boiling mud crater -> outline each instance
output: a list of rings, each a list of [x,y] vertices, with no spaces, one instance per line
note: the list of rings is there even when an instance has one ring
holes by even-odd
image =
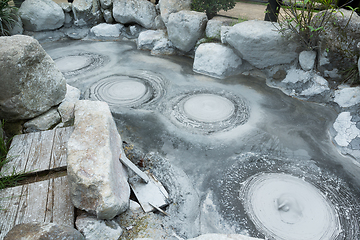
[[[360,168],[353,160],[338,153],[329,136],[328,129],[336,117],[336,112],[328,107],[296,100],[266,86],[265,80],[243,76],[235,76],[222,81],[192,73],[192,60],[181,57],[154,57],[145,52],[137,52],[135,44],[127,42],[105,42],[68,41],[43,44],[44,47],[64,74],[69,84],[81,89],[83,98],[108,102],[123,140],[132,144],[143,153],[154,152],[162,160],[153,168],[178,204],[169,206],[170,217],[164,217],[164,224],[172,228],[183,237],[192,237],[198,234],[211,232],[226,233],[240,233],[270,239],[356,239],[360,237],[358,220],[360,216],[359,191]]]

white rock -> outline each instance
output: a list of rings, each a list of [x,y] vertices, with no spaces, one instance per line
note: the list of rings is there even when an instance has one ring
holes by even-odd
[[[356,122],[352,122],[351,119],[352,118],[350,112],[343,112],[338,115],[338,116],[333,125],[334,129],[338,132],[334,139],[338,145],[344,147],[348,146],[351,141],[357,137],[360,137],[360,130],[356,126]]]
[[[97,37],[119,37],[121,32],[121,30],[125,27],[121,24],[115,24],[101,23],[91,28],[90,31],[93,34]]]
[[[67,170],[71,199],[75,207],[96,215],[100,219],[112,219],[117,215],[127,210],[129,205],[130,188],[127,182],[127,175],[126,171],[118,159],[122,150],[122,142],[109,108],[105,102],[98,102],[81,100],[75,103],[75,117],[74,130],[68,142],[68,157],[67,161],[68,165]]]
[[[208,21],[207,24],[205,32],[206,32],[206,37],[220,40],[221,38],[221,28],[223,24],[222,21],[218,20],[216,20],[212,19]]]
[[[195,53],[195,57],[193,65],[193,71],[199,73],[207,75],[218,78],[224,78],[229,76],[234,75],[239,73],[239,68],[242,63],[242,61],[234,51],[230,48],[221,44],[215,43],[206,43],[200,45],[197,49]]]
[[[19,10],[20,16],[24,25],[24,29],[30,31],[35,31],[52,30],[57,29],[63,26],[65,19],[65,15],[63,9],[57,4],[51,0],[25,0],[22,4]]]
[[[205,235],[200,235],[199,237],[188,239],[189,240],[261,240],[258,238],[254,238],[242,235],[236,234],[203,234]]]
[[[190,10],[191,8],[191,0],[160,0],[158,6],[159,4],[160,13],[165,25],[167,25],[170,14],[175,13],[182,10]]]
[[[137,40],[137,48],[141,50],[152,50],[155,44],[155,43],[164,38],[165,38],[165,32],[162,30],[148,30],[140,33]]]
[[[177,48],[185,52],[187,52],[194,48],[195,45],[198,40],[203,34],[206,26],[207,18],[205,13],[184,10],[179,12],[170,14],[169,19],[167,25],[168,35],[170,40],[174,45]]]
[[[302,69],[306,71],[309,71],[313,69],[315,64],[316,55],[317,55],[315,51],[302,51],[299,55],[299,63]]]
[[[298,54],[296,52],[297,46],[294,41],[289,41],[279,33],[273,23],[265,21],[250,20],[234,25],[226,34],[226,38],[224,41],[236,49],[242,59],[247,61],[252,65],[260,69],[275,65],[289,63],[296,59]]]
[[[47,111],[52,107],[57,105],[64,99],[66,91],[66,80],[54,62],[37,41],[31,37],[19,35],[8,37],[0,37],[0,93],[0,119],[14,120],[19,119],[29,119],[37,116]]]
[[[358,65],[358,71],[360,74],[360,58],[359,56]],[[359,41],[359,43],[360,43],[360,42]]]
[[[355,105],[360,103],[360,87],[345,87],[344,88],[340,88],[340,89],[335,91],[334,102],[338,103],[341,107],[351,107]]]
[[[296,69],[290,69],[287,73],[287,74],[285,78],[282,82],[283,83],[292,83],[294,84],[299,82],[304,83],[309,82],[311,78],[311,74],[302,70]]]
[[[26,133],[41,131],[47,130],[61,121],[61,118],[57,110],[58,109],[51,109],[45,113],[29,121],[24,124],[24,128]]]
[[[122,228],[120,227],[118,223],[113,220],[100,220],[95,217],[95,216],[87,214],[82,214],[76,218],[76,222],[75,223],[76,227],[84,236],[86,240],[118,240],[122,234],[123,232]]]
[[[136,23],[148,29],[155,29],[155,17],[157,16],[156,9],[154,4],[146,0],[114,0],[113,7],[113,16],[115,21],[123,24],[132,23]]]

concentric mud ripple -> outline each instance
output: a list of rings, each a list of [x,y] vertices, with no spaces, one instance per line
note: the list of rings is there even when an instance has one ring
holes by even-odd
[[[166,92],[164,79],[149,72],[144,71],[129,75],[115,74],[102,79],[91,86],[88,92],[88,98],[94,100],[104,101],[108,103],[110,107],[145,108],[157,103]]]
[[[83,73],[96,69],[103,66],[107,63],[109,62],[109,57],[105,56],[99,54],[82,52],[83,53],[71,54],[55,58],[54,61],[59,69],[63,74],[66,78],[69,77],[76,76]]]
[[[201,91],[190,92],[184,93],[170,100],[171,104],[171,109],[170,118],[177,126],[186,128],[186,129],[201,133],[207,134],[220,131],[227,131],[239,125],[245,124],[249,117],[249,108],[245,101],[240,96],[231,94],[231,93],[223,91]]]
[[[217,188],[222,190],[217,193],[220,203],[221,213],[225,219],[233,223],[239,231],[246,229],[253,236],[279,240],[331,240],[360,239],[359,226],[358,220],[360,216],[360,204],[358,199],[359,195],[341,176],[336,176],[329,170],[320,168],[312,161],[301,161],[301,163],[265,157],[261,157],[251,154],[247,154],[236,157],[237,162],[230,167],[224,175],[223,179],[219,180]]]

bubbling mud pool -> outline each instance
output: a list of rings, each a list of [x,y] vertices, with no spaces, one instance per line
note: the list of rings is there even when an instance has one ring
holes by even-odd
[[[164,225],[172,229],[181,237],[188,238],[203,233],[239,233],[261,238],[294,240],[303,239],[360,239],[359,226],[360,213],[359,192],[360,166],[354,159],[340,155],[331,141],[328,131],[337,115],[332,108],[308,102],[299,101],[284,95],[278,90],[267,87],[264,79],[241,75],[219,80],[193,73],[191,59],[177,56],[167,57],[154,57],[147,52],[137,51],[134,42],[63,41],[43,44],[44,48],[55,61],[70,85],[79,88],[84,99],[105,101],[109,104],[122,138],[144,153],[153,152],[165,159],[167,168],[155,173],[178,202],[168,207],[169,217],[164,217]],[[186,185],[186,191],[180,191],[185,182],[192,185]]]

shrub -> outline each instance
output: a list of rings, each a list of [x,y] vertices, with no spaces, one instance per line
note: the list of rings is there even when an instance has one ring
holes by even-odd
[[[226,11],[235,7],[235,0],[193,0],[191,6],[192,10],[198,11],[201,12],[205,12],[208,18],[209,19],[213,18],[217,13],[217,12],[221,10],[225,10]]]
[[[15,19],[17,19],[17,11],[18,9],[14,6],[9,5],[10,0],[0,0],[0,36],[4,36],[9,35],[10,30],[11,30],[15,23]]]

